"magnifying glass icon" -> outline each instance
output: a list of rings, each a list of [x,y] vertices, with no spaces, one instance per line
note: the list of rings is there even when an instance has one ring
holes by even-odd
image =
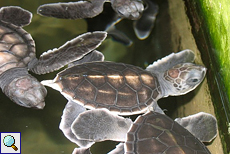
[[[9,135],[8,135],[4,137],[3,141],[4,145],[8,147],[12,147],[16,152],[18,149],[14,144],[15,144],[15,140],[13,136]]]

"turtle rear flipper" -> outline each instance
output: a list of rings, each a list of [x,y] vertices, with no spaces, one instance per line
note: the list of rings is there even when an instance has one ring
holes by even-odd
[[[89,32],[81,35],[77,37],[72,40],[67,42],[62,46],[57,49],[50,50],[44,53],[40,56],[39,60],[35,59],[30,62],[28,66],[29,70],[37,74],[43,74],[51,72],[59,69],[72,62],[80,59],[90,52],[97,48],[107,36],[107,33],[102,31],[98,31],[96,32]]]
[[[211,142],[217,135],[217,122],[215,117],[210,114],[202,112],[196,114],[181,118],[176,118],[175,121],[177,122],[189,131],[201,141],[204,142]]]
[[[30,24],[32,17],[32,13],[26,10],[21,8],[22,7],[14,6],[8,6],[6,7],[1,7],[0,10],[0,20],[7,22],[7,23],[11,23],[17,26],[22,27],[20,26],[25,26],[29,24]]]
[[[195,56],[192,50],[186,49],[177,53],[173,53],[161,59],[156,61],[152,64],[147,67],[146,70],[152,72],[156,73],[159,72],[161,73],[164,72],[169,69],[178,64],[185,63],[192,63],[194,61],[195,57]]]
[[[41,5],[37,10],[37,13],[44,16],[59,18],[66,19],[76,19],[91,18],[99,14],[103,11],[103,5],[106,0],[90,0],[86,1],[82,1],[65,3],[54,3]]]

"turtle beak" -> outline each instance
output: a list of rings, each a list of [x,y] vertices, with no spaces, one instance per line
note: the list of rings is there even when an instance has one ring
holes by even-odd
[[[43,109],[45,106],[45,102],[42,102],[40,103],[34,108],[39,109]]]
[[[207,68],[205,67],[203,67],[203,76],[205,76],[207,71]]]

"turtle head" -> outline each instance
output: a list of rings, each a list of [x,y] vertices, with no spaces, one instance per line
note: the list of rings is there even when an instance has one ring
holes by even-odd
[[[17,104],[24,107],[30,108],[43,109],[45,105],[44,99],[47,93],[47,91],[43,85],[36,79],[32,76],[28,74],[28,75],[18,78],[14,79],[9,85],[4,88],[4,91],[7,96]]]
[[[169,95],[174,96],[186,94],[194,89],[201,83],[205,76],[206,72],[207,69],[205,67],[191,63],[181,63],[183,64],[178,64],[164,72],[163,77],[163,82],[165,89],[165,97]]]

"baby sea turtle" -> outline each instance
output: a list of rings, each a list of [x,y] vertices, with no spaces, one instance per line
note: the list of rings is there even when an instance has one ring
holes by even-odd
[[[131,19],[137,19],[140,17],[140,13],[144,10],[144,6],[142,1],[140,0],[88,0],[84,0],[86,1],[82,1],[63,3],[54,3],[41,5],[37,10],[37,13],[44,16],[59,18],[70,19],[76,19],[91,18],[96,16],[102,12],[103,10],[103,6],[106,1],[110,2],[113,8],[120,16]]]
[[[106,108],[112,112],[122,115],[132,115],[146,112],[148,109],[153,110],[163,113],[157,104],[157,100],[163,97],[182,95],[187,93],[197,87],[202,81],[206,72],[206,68],[202,66],[192,63],[194,60],[194,55],[193,51],[187,49],[177,53],[173,53],[150,65],[144,71],[142,68],[127,64],[111,62],[92,62],[76,65],[66,69],[57,74],[54,80],[47,80],[40,82],[43,84],[59,91],[68,99],[80,104],[89,109],[102,108]]]
[[[77,103],[70,97],[66,97],[69,101],[66,106],[63,112],[62,119],[59,127],[67,138],[82,148],[76,148],[72,153],[77,154],[90,153],[89,148],[96,142],[107,140],[125,141],[125,137],[132,123],[129,119],[120,117],[112,112],[106,109],[97,109],[86,111],[85,107],[82,106]],[[203,133],[207,128],[216,130],[216,122],[214,118],[214,123],[208,123],[204,125],[208,120],[206,119],[201,122],[194,121],[190,123],[187,122],[195,116],[191,116],[188,118],[186,118],[186,122],[182,119],[182,123],[186,123],[191,127],[193,127],[196,131],[198,130],[194,128],[201,128]],[[81,63],[98,60],[102,61],[104,58],[97,58],[104,56],[98,52],[93,51],[89,54],[83,58],[83,61],[78,61],[78,64],[81,65]],[[118,150],[120,154],[124,153],[124,145],[121,144],[115,151],[112,151],[113,154],[117,153]],[[213,136],[209,135],[212,139],[216,136],[216,131],[211,131],[215,133]],[[188,57],[181,61],[183,62],[186,61],[190,61]],[[202,133],[195,133],[191,130],[191,132],[198,136]],[[165,63],[166,57],[159,63]],[[177,58],[174,57],[174,60],[178,58],[178,56],[181,57],[177,54],[173,55],[177,57]],[[191,52],[190,50],[186,50],[182,52]],[[166,65],[172,65],[171,62],[167,61],[169,64]],[[162,112],[161,108],[156,110]],[[196,119],[203,119],[196,116]],[[201,123],[206,128],[200,126]],[[41,83],[47,82],[46,80]],[[82,73],[81,76],[85,76]],[[79,77],[77,76],[71,76],[74,77]],[[199,125],[196,125],[197,122]],[[210,115],[208,118],[210,119]]]
[[[28,69],[29,70],[37,74],[43,74],[51,72],[57,70],[70,63],[81,58],[85,55],[92,51],[99,46],[106,36],[106,32],[102,32],[86,33],[77,37],[72,40],[67,42],[62,46],[57,49],[50,50],[42,54],[39,59],[36,58],[35,51],[35,45],[34,41],[29,33],[22,29],[22,26],[28,25],[31,21],[32,15],[30,12],[19,7],[13,6],[9,6],[7,7],[2,7],[0,10],[0,86],[3,92],[13,101],[19,105],[30,108],[31,107],[41,109],[45,106],[44,97],[46,96],[47,92],[44,86],[35,78],[28,73]]]
[[[209,114],[202,112],[181,119],[184,123],[188,123],[188,120],[194,120],[198,123],[193,122],[188,124],[190,127],[194,127],[195,129],[199,129],[200,133],[196,134],[193,130],[191,133],[183,127],[164,114],[159,113],[151,111],[145,114],[138,117],[133,124],[130,123],[130,119],[125,118],[115,115],[111,112],[106,109],[96,109],[94,110],[89,110],[82,113],[74,120],[71,126],[71,129],[76,136],[76,137],[80,139],[98,142],[106,140],[120,141],[124,142],[120,144],[112,151],[108,154],[139,153],[137,154],[157,153],[161,154],[166,153],[184,153],[188,154],[201,153],[210,153],[203,143],[198,138],[201,136],[194,136],[191,134],[201,135],[203,137],[202,133],[208,134],[207,129],[213,131],[207,137],[210,142],[216,137],[217,133],[217,123],[215,117]],[[88,151],[87,148],[83,148]]]

